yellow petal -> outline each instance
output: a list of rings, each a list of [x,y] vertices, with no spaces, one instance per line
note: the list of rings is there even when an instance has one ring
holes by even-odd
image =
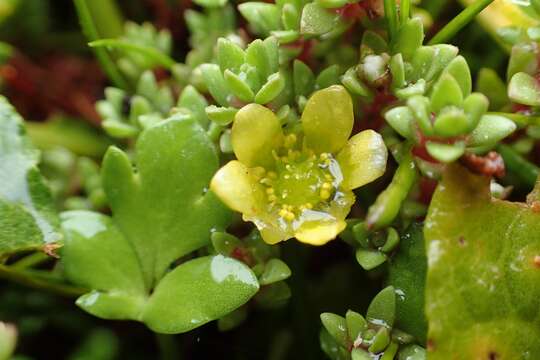
[[[237,112],[232,128],[231,137],[232,145],[235,155],[241,162],[249,167],[261,166],[268,167],[275,163],[271,152],[283,143],[283,134],[279,120],[271,110],[259,104],[250,104],[245,106]]]
[[[321,246],[325,244],[336,237],[341,232],[346,228],[346,222],[342,220],[335,220],[333,221],[324,222],[318,221],[305,223],[296,231],[295,236],[299,241],[313,245]]]
[[[216,173],[213,178],[210,185],[211,190],[229,207],[234,210],[240,212],[249,216],[258,213],[265,203],[265,196],[261,185],[257,183],[251,171],[245,165],[238,161],[234,160],[229,162]]]
[[[285,231],[276,226],[266,226],[259,228],[260,233],[262,237],[265,242],[271,245],[287,240],[294,236],[294,235],[289,234]]]
[[[372,130],[366,130],[357,134],[350,139],[347,144],[337,156],[337,160],[340,166],[344,179],[342,185],[343,188],[351,190],[366,184],[378,178],[385,172],[388,154],[387,149],[381,136],[376,132]]]
[[[305,136],[306,145],[311,149],[318,153],[325,153],[323,152],[335,153],[341,149],[346,143],[351,133],[354,121],[353,104],[350,95],[343,86],[335,85],[315,92],[307,102],[301,118]]]

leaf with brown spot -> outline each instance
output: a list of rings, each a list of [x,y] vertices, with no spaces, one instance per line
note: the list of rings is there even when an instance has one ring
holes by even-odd
[[[540,359],[540,269],[536,264],[540,251],[540,213],[533,211],[532,205],[539,200],[540,181],[525,203],[509,202],[492,198],[489,189],[490,179],[486,177],[474,175],[458,165],[448,167],[434,195],[429,211],[424,231],[428,256],[428,270],[426,290],[426,313],[428,318],[429,358],[433,360],[489,360]]]

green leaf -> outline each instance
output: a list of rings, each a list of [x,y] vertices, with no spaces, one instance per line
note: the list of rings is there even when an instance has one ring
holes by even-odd
[[[384,115],[385,119],[392,128],[402,136],[406,138],[412,138],[412,127],[411,125],[414,120],[414,116],[412,112],[409,107],[405,106],[399,106],[387,111]]]
[[[387,259],[386,254],[376,250],[366,250],[361,248],[356,251],[356,256],[357,262],[361,265],[364,270],[371,270],[383,264]]]
[[[394,322],[395,318],[396,306],[396,297],[395,290],[392,286],[388,286],[378,293],[372,301],[369,306],[367,312],[366,318],[369,322],[380,325],[383,325],[387,327],[393,327]]]
[[[49,244],[54,244],[62,239],[59,230],[59,220],[55,211],[54,204],[50,191],[46,184],[37,167],[39,159],[39,151],[32,146],[24,128],[23,120],[15,110],[4,97],[0,97],[0,256],[23,250],[40,249]]]
[[[426,144],[426,149],[430,156],[444,163],[449,163],[454,161],[461,157],[464,154],[466,146],[463,141],[458,141],[452,144],[441,143],[433,141],[427,141]]]
[[[245,61],[245,53],[242,48],[232,41],[226,38],[219,38],[217,44],[217,61],[220,67],[222,72],[228,69],[234,71],[238,71],[240,67]]]
[[[275,258],[271,259],[266,263],[263,274],[261,276],[259,281],[261,285],[266,285],[287,279],[291,276],[291,271],[287,264],[279,259]]]
[[[253,91],[250,87],[241,77],[229,70],[225,70],[224,74],[224,78],[227,85],[231,92],[240,100],[248,103],[252,101],[254,97]]]
[[[481,117],[480,121],[475,129],[471,134],[468,144],[468,146],[473,146],[493,145],[515,131],[517,127],[515,123],[505,117],[497,115],[486,114]]]
[[[255,96],[255,102],[259,104],[264,104],[268,103],[272,101],[282,92],[285,87],[286,83],[285,77],[279,72],[278,72],[269,76],[266,83],[260,89]]]
[[[324,326],[329,333],[337,342],[339,344],[344,347],[347,347],[349,341],[348,336],[346,319],[338,315],[331,313],[322,313],[320,316],[322,322]]]
[[[526,105],[535,106],[540,106],[540,86],[539,81],[528,74],[523,72],[519,72],[512,77],[508,86],[508,97],[513,101],[517,103]]]
[[[222,74],[219,66],[215,64],[204,64],[200,66],[201,72],[204,82],[210,93],[217,103],[223,106],[228,106],[229,104],[228,98],[229,92],[225,81]]]
[[[137,256],[131,244],[115,225],[112,219],[104,215],[87,211],[70,211],[62,214],[62,227],[66,235],[65,244],[62,250],[62,260],[65,275],[71,282],[89,289],[97,289],[84,295],[77,300],[77,304],[86,311],[96,316],[107,319],[137,319],[138,315],[145,300],[145,284]]]
[[[434,86],[433,91],[430,98],[431,102],[431,111],[437,113],[443,108],[447,106],[461,106],[463,101],[463,93],[460,86],[458,82],[452,75],[448,74],[443,74],[438,81]]]
[[[540,214],[533,210],[539,199],[536,192],[531,195],[527,204],[492,199],[490,192],[490,178],[473,175],[457,164],[447,168],[432,200],[424,230],[428,257],[428,268],[426,290],[426,311],[429,324],[428,340],[430,344],[429,359],[448,359],[448,354],[459,354],[458,359],[531,359],[540,358],[540,319],[537,315],[540,307],[540,271],[536,260],[540,252]]]
[[[222,126],[225,126],[229,124],[233,121],[235,116],[238,111],[238,109],[231,107],[216,107],[214,104],[205,108],[205,111],[208,117],[214,122]]]
[[[396,299],[396,327],[412,335],[421,342],[425,344],[427,333],[427,323],[424,312],[424,299],[425,279],[427,271],[427,260],[425,250],[423,232],[423,225],[418,223],[414,223],[403,233],[397,253],[389,262],[389,269],[387,283],[395,288],[397,296]]]
[[[17,341],[17,330],[14,325],[0,322],[0,360],[6,360],[13,359],[12,355],[15,350]]]
[[[204,257],[191,260],[179,266],[165,276],[155,289],[146,306],[141,316],[143,320],[152,330],[162,333],[178,333],[185,332],[228,314],[245,303],[258,291],[259,287],[256,277],[248,267],[239,261],[220,255]]]
[[[354,342],[360,334],[368,328],[368,324],[364,317],[360,314],[352,310],[348,310],[345,317],[346,321],[349,338]]]
[[[316,1],[305,5],[302,12],[300,29],[302,34],[307,35],[320,35],[329,32],[335,28],[339,19],[339,15],[322,7]]]
[[[507,94],[505,82],[498,76],[497,72],[489,68],[482,68],[477,75],[476,87],[477,91],[485,95],[489,100],[489,110],[499,110],[510,102],[509,101]]]
[[[239,5],[238,9],[244,18],[246,18],[257,34],[264,35],[268,35],[271,31],[280,29],[280,13],[278,5],[260,2],[246,2]]]
[[[159,280],[173,261],[184,255],[209,243],[211,230],[223,229],[228,222],[230,214],[213,193],[207,191],[211,177],[218,169],[218,160],[215,148],[200,125],[191,117],[175,118],[174,116],[143,132],[138,139],[136,146],[137,174],[133,171],[131,163],[126,154],[117,148],[111,147],[105,157],[102,170],[103,185],[111,206],[116,224],[134,247],[139,257],[147,288]]]

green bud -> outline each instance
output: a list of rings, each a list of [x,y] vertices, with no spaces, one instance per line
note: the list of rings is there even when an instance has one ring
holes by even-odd
[[[221,71],[219,66],[215,64],[204,64],[200,66],[201,74],[203,78],[205,84],[208,90],[216,102],[222,106],[228,106],[229,104],[228,98],[229,92],[227,85],[224,79]]]
[[[412,138],[411,125],[413,123],[414,119],[413,113],[409,107],[405,106],[400,106],[392,109],[388,111],[383,115],[388,124],[398,133],[405,138]]]
[[[437,113],[441,110],[446,106],[461,106],[463,101],[463,94],[461,88],[459,84],[452,75],[448,74],[443,74],[435,84],[430,98],[431,102],[431,111]]]
[[[321,35],[330,32],[336,26],[339,19],[339,15],[335,13],[328,11],[316,2],[312,2],[305,5],[302,12],[300,24],[300,32],[305,35]]]
[[[382,264],[387,261],[387,256],[383,253],[376,250],[368,250],[360,248],[356,252],[356,259],[363,269],[368,271],[374,269]]]
[[[224,74],[224,78],[227,85],[231,92],[239,99],[245,102],[250,102],[253,100],[254,96],[253,90],[250,87],[241,77],[229,70],[225,70]]]
[[[243,49],[231,40],[224,38],[219,38],[217,42],[217,62],[219,65],[222,72],[228,69],[234,71],[238,71],[240,67],[245,61],[245,53]]]
[[[519,72],[512,77],[508,86],[508,95],[511,100],[517,103],[532,106],[540,106],[540,83],[534,78],[528,74],[523,72]]]
[[[219,253],[225,256],[230,256],[234,249],[238,248],[243,246],[242,242],[236,237],[230,234],[223,232],[213,232],[211,235],[211,241],[213,246],[217,253]]]
[[[238,109],[230,107],[218,107],[214,105],[211,105],[207,107],[206,106],[205,111],[208,118],[219,125],[225,126],[233,122],[235,116],[238,111]]]
[[[385,327],[380,327],[371,344],[368,349],[371,353],[377,354],[381,352],[386,349],[386,348],[390,343],[390,333],[389,329]]]
[[[515,123],[503,116],[485,114],[481,119],[478,125],[471,134],[468,144],[468,146],[474,147],[494,144],[515,131],[516,127]]]
[[[351,310],[348,310],[345,317],[346,321],[349,339],[354,342],[361,333],[367,329],[367,322],[362,315],[358,313]]]
[[[420,19],[416,18],[412,18],[407,20],[401,27],[394,42],[393,53],[401,53],[404,59],[409,60],[412,58],[416,50],[422,45],[424,38],[423,24]]]
[[[268,285],[280,281],[287,279],[291,276],[291,271],[289,267],[282,260],[275,258],[268,260],[265,266],[263,273],[259,279],[259,283],[262,285]]]
[[[378,293],[372,301],[368,308],[367,315],[367,320],[372,323],[385,326],[389,328],[393,326],[395,318],[396,304],[396,299],[395,290],[393,286],[389,286],[384,289]]]
[[[455,161],[463,155],[465,151],[465,143],[461,141],[457,142],[453,144],[446,144],[435,142],[428,141],[426,144],[426,149],[429,155],[441,162],[445,163],[449,163]]]
[[[349,342],[346,319],[338,315],[331,313],[322,313],[320,316],[323,325],[329,333],[336,341],[340,346],[347,348]]]
[[[452,106],[448,106],[443,109],[437,116],[434,123],[434,130],[436,135],[443,137],[452,137],[464,134],[469,131],[469,121],[466,115],[462,109]]]

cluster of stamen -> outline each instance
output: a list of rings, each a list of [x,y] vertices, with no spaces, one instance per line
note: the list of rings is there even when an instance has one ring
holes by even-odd
[[[338,184],[334,175],[331,170],[331,165],[334,161],[331,154],[323,153],[317,156],[314,152],[308,149],[298,150],[296,134],[290,134],[285,137],[283,148],[279,152],[274,152],[276,168],[269,171],[262,169],[259,175],[259,182],[264,185],[270,211],[274,211],[287,222],[291,222],[298,218],[305,210],[318,209],[336,193]]]

